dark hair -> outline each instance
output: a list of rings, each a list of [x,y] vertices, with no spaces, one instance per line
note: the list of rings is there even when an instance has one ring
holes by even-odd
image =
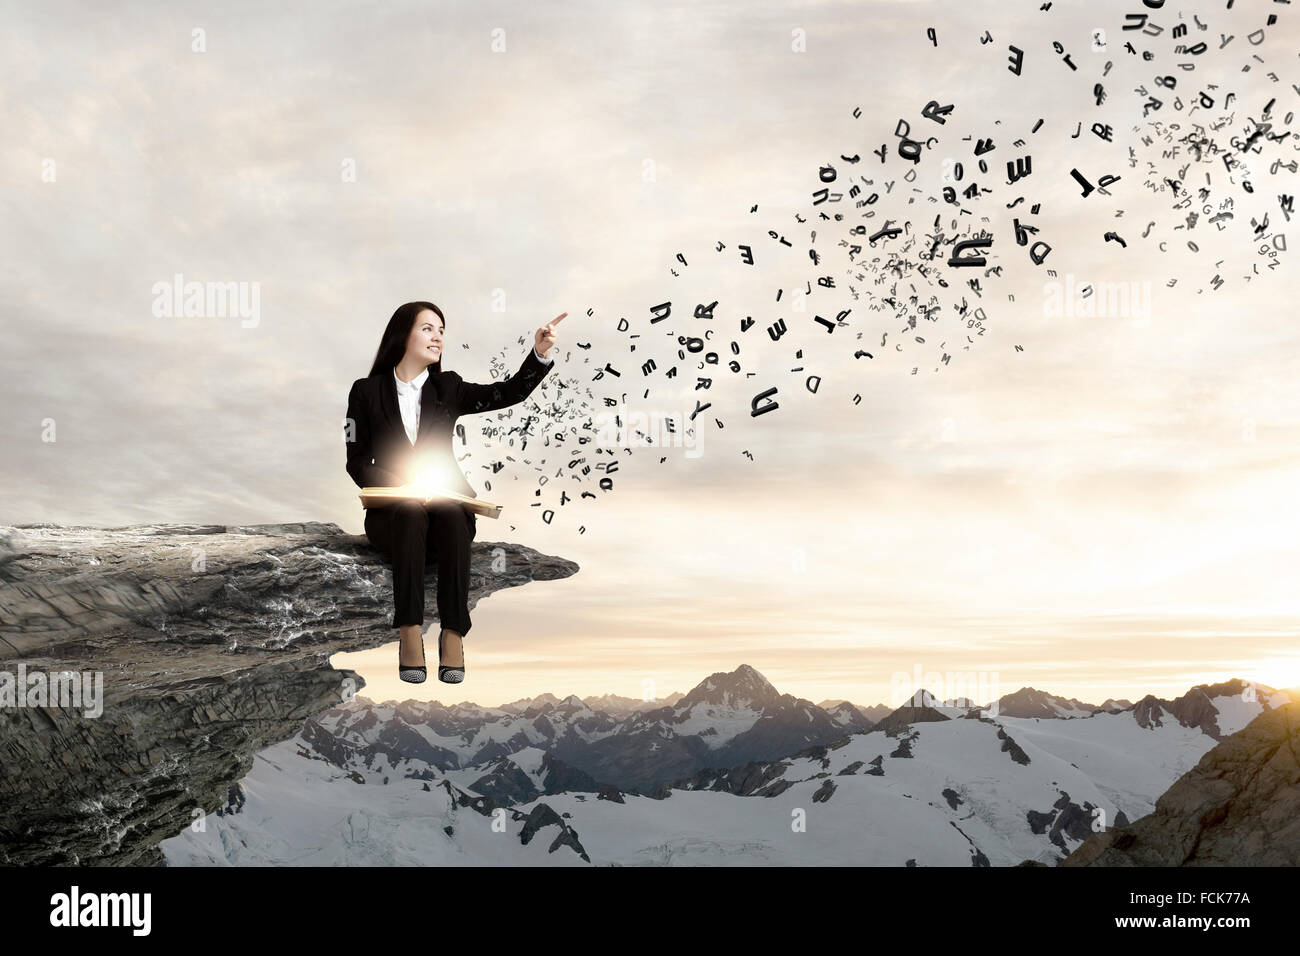
[[[418,314],[426,309],[433,312],[442,320],[445,329],[445,318],[440,308],[431,302],[423,301],[407,302],[398,307],[390,319],[384,331],[369,374],[391,369],[400,363],[405,353],[406,342]],[[434,372],[441,372],[441,354],[439,360],[428,367]]]

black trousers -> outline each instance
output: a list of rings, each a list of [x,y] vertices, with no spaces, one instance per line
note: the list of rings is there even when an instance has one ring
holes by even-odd
[[[391,505],[367,509],[364,531],[371,544],[389,558],[393,573],[395,607],[392,627],[424,623],[425,571],[427,565],[434,564],[437,570],[437,608],[440,625],[466,636],[471,627],[468,605],[470,559],[470,543],[476,534],[476,516],[458,503],[403,501]]]

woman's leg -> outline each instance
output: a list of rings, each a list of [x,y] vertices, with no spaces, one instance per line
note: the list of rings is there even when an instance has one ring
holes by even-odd
[[[425,666],[422,637],[424,593],[424,541],[420,541],[418,549],[414,548],[414,537],[424,517],[422,509],[402,502],[397,504],[368,510],[365,521],[366,536],[373,546],[388,556],[393,571],[394,585],[394,609],[393,626],[399,629],[399,664],[410,666]],[[412,553],[420,559],[418,571],[413,566]],[[402,557],[398,558],[393,548],[400,543]]]
[[[394,603],[393,628],[423,625],[425,561],[429,523],[428,516],[420,501],[401,501],[380,509],[373,509],[367,516],[367,534],[375,546],[388,553],[393,571]]]
[[[428,558],[437,564],[437,604],[441,627],[462,636],[468,633],[471,626],[468,604],[470,561],[470,544],[476,533],[476,517],[456,502],[433,502],[426,507],[429,522],[428,545]],[[443,662],[450,665],[463,663],[459,656],[459,639],[454,647],[446,646],[449,658]]]

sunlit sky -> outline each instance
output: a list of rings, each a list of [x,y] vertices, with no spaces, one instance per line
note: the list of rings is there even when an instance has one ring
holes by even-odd
[[[643,323],[652,304],[719,301],[719,334],[733,335],[740,315],[801,324],[852,305],[817,291],[803,316],[773,309],[774,290],[820,274],[764,244],[767,228],[794,231],[825,163],[874,148],[930,98],[957,105],[950,136],[1047,121],[1032,154],[1055,264],[1080,279],[1150,282],[1149,320],[1046,315],[1043,273],[1012,246],[986,337],[938,373],[902,354],[855,362],[851,340],[802,338],[823,384],[815,396],[783,376],[780,411],[751,419],[748,384],[718,395],[696,459],[675,448],[638,451],[609,492],[540,521],[527,471],[479,493],[506,508],[500,521],[479,518],[478,541],[514,541],[579,562],[575,577],[496,593],[474,609],[465,685],[403,685],[395,679],[396,644],[334,658],[367,678],[363,695],[497,703],[537,694],[661,696],[747,663],[798,697],[890,703],[900,675],[983,674],[1000,694],[1027,685],[1086,700],[1180,694],[1196,683],[1243,677],[1287,687],[1298,683],[1300,428],[1292,262],[1248,284],[1232,266],[1253,261],[1249,240],[1219,241],[1233,258],[1220,291],[1196,294],[1208,272],[1135,237],[1164,207],[1132,178],[1083,203],[1068,168],[1125,173],[1113,146],[1068,135],[1096,107],[1050,50],[1059,37],[1087,59],[1090,27],[1109,25],[1113,53],[1127,4],[859,2],[757,3],[174,4],[128,8],[53,2],[6,8],[0,39],[4,253],[0,270],[4,524],[252,523],[318,520],[361,534],[363,513],[345,468],[341,428],[350,383],[366,374],[387,318],[402,301],[431,298],[447,312],[448,367],[483,382],[493,354],[525,355],[517,341],[564,310],[554,374],[583,374],[582,357],[633,366],[618,317]],[[260,318],[154,316],[154,285],[174,277],[260,284]],[[1251,48],[1284,74],[1233,79],[1244,102],[1254,89],[1295,110],[1299,32],[1286,7],[1269,5],[1284,20]],[[753,356],[762,382],[796,364],[784,345]],[[752,241],[761,261],[748,272],[713,248]],[[1007,42],[1030,51],[1020,79],[1004,69]],[[1132,240],[1122,252],[1098,237],[1117,224]],[[661,406],[692,406],[686,390],[654,396]],[[692,265],[675,279],[667,268],[681,251]],[[1176,267],[1203,280],[1165,286]]]

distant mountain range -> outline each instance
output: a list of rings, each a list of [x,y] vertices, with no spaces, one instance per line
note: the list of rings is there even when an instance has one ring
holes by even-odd
[[[372,767],[385,761],[417,760],[440,772],[494,766],[496,761],[531,748],[599,782],[630,792],[647,792],[707,768],[727,768],[753,761],[773,760],[812,745],[828,743],[850,733],[868,730],[874,725],[849,703],[827,711],[806,700],[781,694],[755,669],[745,665],[730,674],[714,674],[684,696],[674,694],[666,703],[617,701],[619,712],[595,709],[575,695],[560,699],[548,694],[495,708],[410,701],[377,705],[363,699],[308,720],[300,739],[340,766]]]
[[[612,696],[585,699],[546,694],[496,707],[356,699],[308,720],[299,736],[258,753],[253,769],[198,832],[189,830],[159,845],[169,865],[316,863],[635,865],[690,864],[993,866],[1058,862],[1093,834],[1151,814],[1159,797],[1219,742],[1291,699],[1285,692],[1240,681],[1198,686],[1175,700],[1108,701],[1094,706],[1027,687],[982,706],[966,701],[940,701],[922,689],[901,708],[861,707],[844,700],[815,703],[781,693],[754,668],[712,674],[686,694],[649,702]]]
[[[645,700],[610,694],[580,699],[573,695],[565,700],[578,700],[593,710],[598,710],[611,715],[625,715],[640,710],[650,709],[657,706],[672,706],[685,695],[675,692],[666,697],[652,700]],[[545,693],[533,698],[522,698],[508,704],[501,705],[499,709],[514,713],[522,713],[531,708],[554,706],[561,704],[560,699],[549,693]]]

